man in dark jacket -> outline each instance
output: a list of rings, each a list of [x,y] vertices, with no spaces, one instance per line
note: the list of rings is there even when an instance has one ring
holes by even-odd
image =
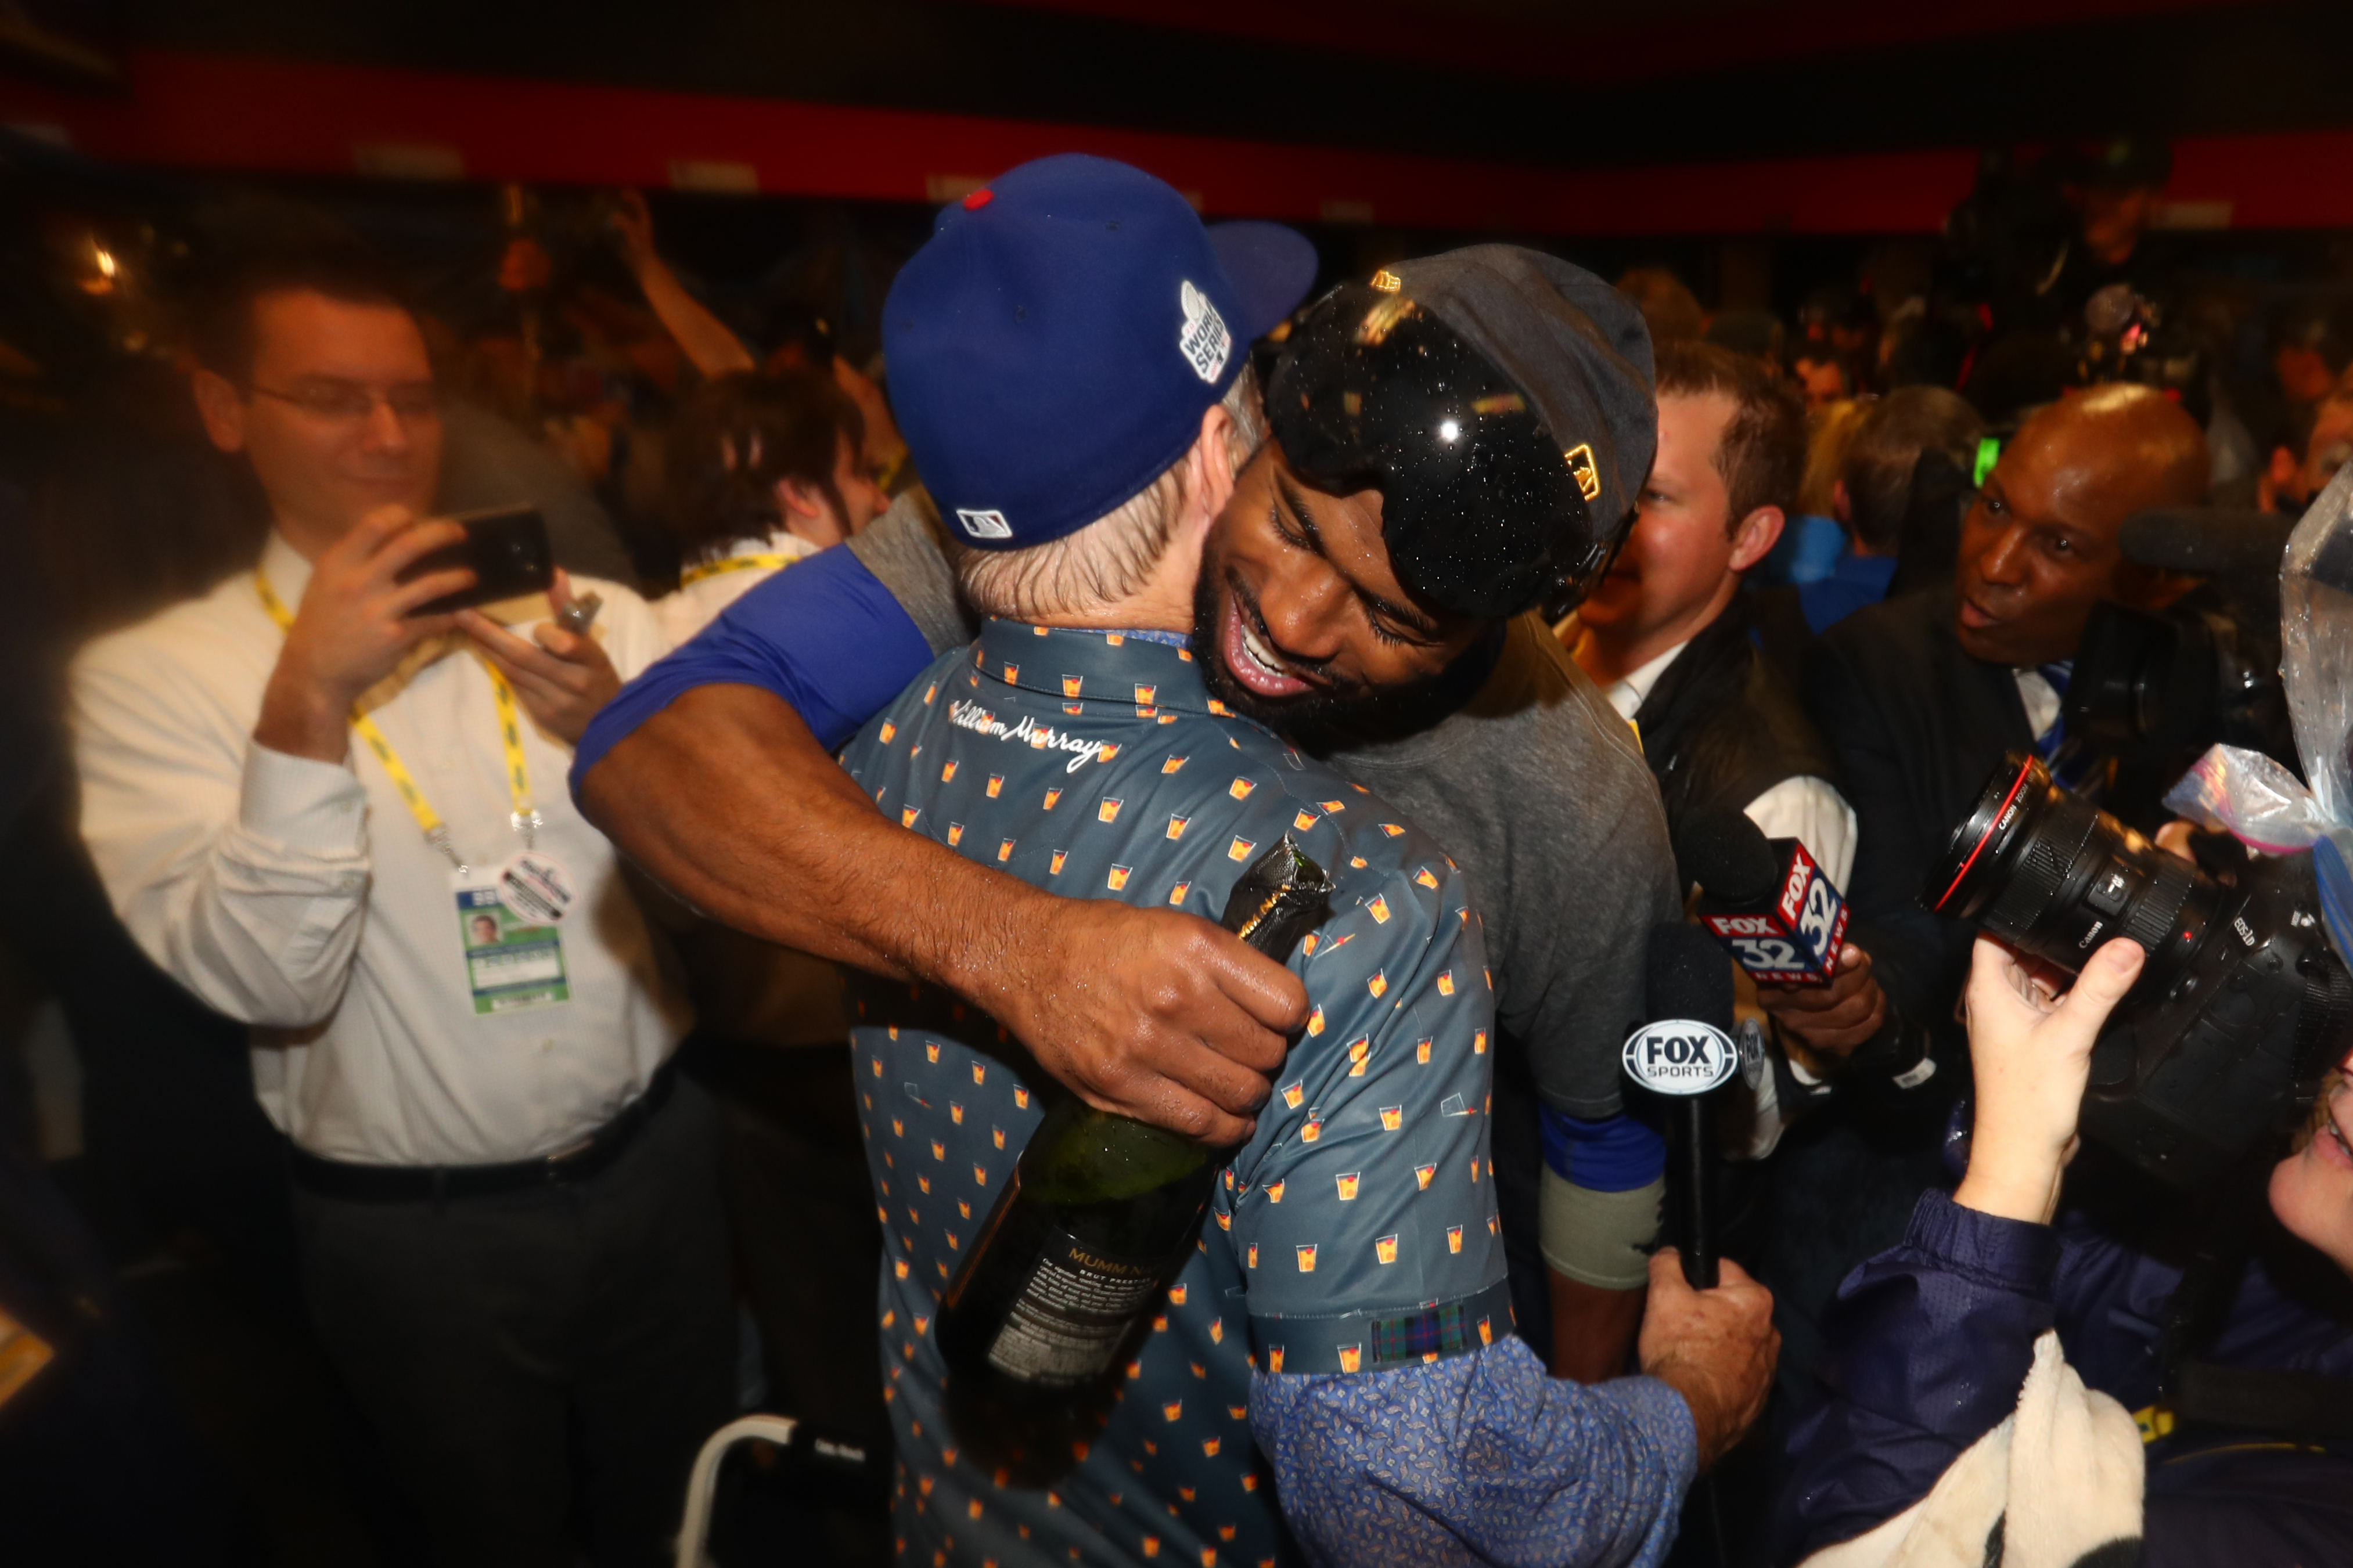
[[[1779,1180],[1784,1203],[1808,1211],[1810,1225],[1782,1236],[1773,1267],[1793,1376],[1816,1355],[1815,1319],[1852,1268],[1902,1238],[1914,1195],[1939,1180],[1941,1133],[1968,1074],[1955,1016],[1974,931],[1922,907],[1922,882],[2006,751],[2056,750],[2062,691],[2092,605],[2105,597],[2156,609],[2189,584],[2126,562],[2116,542],[2123,519],[2146,507],[2194,503],[2203,493],[2208,463],[2202,433],[2187,415],[2149,388],[2112,386],[2090,390],[2036,415],[2004,452],[1965,521],[1955,582],[1862,610],[1829,631],[1806,661],[1805,702],[1834,753],[1861,830],[1848,892],[1851,942],[1870,954],[1888,1019],[1867,1058],[1849,1060],[1847,1104],[1784,1146]]]
[[[1793,390],[1754,360],[1709,344],[1666,343],[1657,349],[1659,447],[1626,545],[1580,611],[1573,656],[1637,731],[1675,832],[1704,812],[1745,813],[1767,837],[1800,839],[1835,884],[1845,886],[1852,861],[1856,817],[1834,784],[1835,764],[1783,672],[1760,653],[1741,587],[1744,575],[1774,547],[1794,502],[1805,457],[1805,415]],[[1761,1001],[1807,1043],[1835,1052],[1853,1049],[1877,1026],[1867,959],[1852,950],[1837,984],[1828,988],[1770,987]]]
[[[1658,346],[1659,447],[1632,531],[1611,568],[1580,610],[1575,658],[1638,731],[1673,826],[1702,810],[1726,806],[1747,813],[1769,836],[1799,836],[1841,883],[1852,848],[1852,815],[1830,782],[1833,765],[1787,682],[1757,655],[1739,594],[1743,575],[1777,542],[1794,500],[1805,453],[1804,411],[1792,389],[1752,360],[1707,344],[1671,343]]]
[[[2129,563],[2116,544],[2122,521],[2143,508],[2194,504],[2204,496],[2206,443],[2194,420],[2156,392],[2125,384],[2095,389],[2052,406],[2028,422],[2001,457],[1965,521],[1955,584],[1862,610],[1827,633],[1806,664],[1806,705],[1833,752],[1860,829],[1848,894],[1857,942],[1872,954],[1876,977],[1902,1015],[1957,1042],[1949,1022],[1968,962],[1969,930],[1921,907],[1922,881],[2005,751],[2056,751],[2062,695],[2092,606],[2105,598],[2154,610],[2181,595],[2189,580]]]

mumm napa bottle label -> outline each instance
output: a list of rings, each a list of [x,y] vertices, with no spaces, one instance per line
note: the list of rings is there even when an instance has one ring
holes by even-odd
[[[938,1341],[953,1373],[1014,1393],[1053,1394],[1093,1383],[1111,1367],[1124,1341],[1150,1310],[1192,1243],[1225,1153],[1066,1096],[1050,1107],[943,1302]],[[1333,883],[1287,835],[1250,867],[1232,892],[1221,923],[1258,951],[1281,962],[1306,931],[1326,917]]]

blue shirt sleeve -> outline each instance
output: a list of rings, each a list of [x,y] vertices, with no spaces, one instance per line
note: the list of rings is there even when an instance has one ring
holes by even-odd
[[[828,751],[839,748],[868,719],[886,707],[934,657],[919,629],[891,593],[849,550],[836,547],[775,574],[735,601],[701,634],[645,670],[596,716],[576,750],[571,775],[573,789],[615,744],[687,690],[708,685],[747,685],[769,690],[792,707]]]
[[[1249,1403],[1251,1429],[1272,1463],[1282,1512],[1310,1560],[1322,1565],[1363,1562],[1367,1540],[1381,1542],[1381,1560],[1399,1563],[1461,1563],[1465,1546],[1481,1562],[1513,1568],[1583,1568],[1602,1564],[1655,1568],[1673,1542],[1682,1499],[1696,1470],[1695,1430],[1688,1409],[1674,1390],[1651,1378],[1625,1378],[1590,1386],[1550,1378],[1532,1352],[1514,1337],[1467,1356],[1357,1376],[1257,1373]]]

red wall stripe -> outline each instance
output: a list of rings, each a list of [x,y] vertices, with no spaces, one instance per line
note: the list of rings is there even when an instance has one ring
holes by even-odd
[[[909,202],[941,201],[1013,164],[1048,153],[1079,150],[1123,159],[1161,174],[1213,216],[1374,222],[1413,227],[1591,236],[1932,233],[1971,183],[1974,154],[1951,149],[1585,171],[966,116],[180,52],[132,50],[127,96],[98,98],[16,82],[0,83],[0,122],[56,129],[84,153],[125,163],[195,171],[326,174],[408,171],[477,180],[583,184],[741,184],[770,194]],[[2172,209],[2182,218],[2243,228],[2353,227],[2353,131],[2178,141]]]
[[[1478,74],[1577,82],[1615,81],[1691,74],[1704,70],[2101,21],[2127,24],[2154,14],[2222,8],[2253,0],[1978,0],[1968,5],[1891,5],[1885,0],[1787,0],[1771,5],[1679,7],[1663,19],[1626,20],[1630,8],[1609,16],[1535,21],[1424,5],[1389,7],[1376,0],[1258,0],[1249,5],[1203,6],[1198,0],[991,0],[995,4],[1360,56],[1434,63]]]

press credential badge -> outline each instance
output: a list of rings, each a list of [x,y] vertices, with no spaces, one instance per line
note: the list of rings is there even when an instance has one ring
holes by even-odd
[[[568,879],[554,863],[525,851],[492,873],[468,870],[453,873],[451,885],[473,1013],[479,1016],[510,1013],[569,1002],[571,998],[558,922],[572,899]],[[518,868],[521,861],[539,861],[554,871],[551,879],[535,875],[537,868]],[[550,896],[550,889],[561,889],[561,904]]]

